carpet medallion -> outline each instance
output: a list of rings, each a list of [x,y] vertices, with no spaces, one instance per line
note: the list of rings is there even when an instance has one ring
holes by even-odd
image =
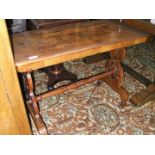
[[[93,112],[94,117],[100,124],[105,126],[108,127],[112,128],[118,125],[119,123],[119,118],[116,112],[110,107],[104,104],[98,104],[94,106],[91,108],[92,114]]]

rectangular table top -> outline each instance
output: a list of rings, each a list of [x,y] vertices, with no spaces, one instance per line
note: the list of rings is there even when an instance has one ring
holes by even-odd
[[[24,72],[34,70],[52,65],[53,65],[67,61],[85,57],[88,56],[109,51],[112,50],[129,46],[145,42],[149,39],[149,35],[124,26],[114,22],[107,20],[95,20],[91,21],[88,21],[50,28],[46,29],[29,31],[21,33],[15,34],[12,36],[13,52],[14,52],[15,64],[18,72]]]

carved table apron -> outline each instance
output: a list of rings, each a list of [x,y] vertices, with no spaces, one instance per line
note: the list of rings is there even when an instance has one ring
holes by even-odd
[[[17,72],[22,74],[23,80],[25,85],[25,89],[27,93],[27,102],[26,104],[31,115],[38,130],[40,134],[47,134],[47,130],[43,120],[40,114],[38,105],[38,101],[50,96],[59,94],[71,89],[74,89],[80,86],[85,84],[90,83],[96,80],[102,80],[108,84],[111,88],[119,94],[121,98],[124,103],[128,100],[128,92],[124,89],[122,84],[123,78],[123,70],[121,66],[121,62],[125,56],[125,47],[145,42],[149,39],[149,35],[124,26],[118,24],[111,21],[105,20],[95,20],[91,21],[88,21],[61,26],[53,28],[38,30],[29,31],[18,34],[13,34],[13,46],[15,61]],[[36,95],[34,91],[34,87],[32,75],[32,71],[50,66],[56,66],[63,63],[63,62],[77,59],[82,58],[96,54],[106,52],[110,52],[110,57],[104,67],[106,67],[106,71],[102,73],[92,76],[88,78],[79,80],[62,87],[50,90],[40,95]]]

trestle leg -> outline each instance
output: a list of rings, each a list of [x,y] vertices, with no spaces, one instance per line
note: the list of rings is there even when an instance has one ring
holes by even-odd
[[[125,52],[126,52],[124,48],[123,49],[119,49],[111,51],[110,54],[111,58],[107,60],[106,65],[105,63],[105,67],[107,71],[114,70],[114,73],[113,74],[103,78],[103,81],[109,85],[113,90],[119,94],[122,100],[123,105],[128,99],[129,95],[125,88],[123,88],[123,69],[121,65],[121,63],[125,56]]]

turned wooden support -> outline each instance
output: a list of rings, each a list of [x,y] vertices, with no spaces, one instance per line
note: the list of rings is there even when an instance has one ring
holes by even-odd
[[[38,101],[45,98],[56,95],[63,93],[66,91],[68,91],[79,87],[85,84],[87,84],[93,82],[97,80],[101,80],[103,77],[107,77],[107,76],[112,74],[115,72],[112,70],[107,72],[106,72],[95,75],[92,76],[85,79],[81,79],[81,80],[70,84],[66,86],[63,86],[59,88],[57,88],[48,92],[42,94],[37,96],[36,99]]]
[[[77,76],[74,74],[70,72],[65,69],[62,63],[60,64],[59,64],[52,66],[41,69],[48,75],[49,80],[48,81],[48,90],[52,90],[53,89],[55,84],[61,81],[68,80],[72,81],[70,82],[75,82],[77,80]]]
[[[48,134],[46,127],[40,114],[38,105],[34,91],[34,89],[32,77],[30,72],[27,72],[25,76],[26,78],[26,83],[25,81],[26,86],[25,87],[27,88],[29,96],[29,101],[27,101],[27,105],[26,103],[29,112],[38,130],[40,134]]]
[[[114,50],[113,50],[107,53],[98,54],[96,55],[87,57],[83,59],[84,63],[89,64],[97,62],[103,60],[107,60],[106,64],[105,65],[105,69],[108,71],[113,70],[111,69],[115,70],[114,74],[109,76],[108,78],[106,77],[105,76],[102,80],[108,84],[111,88],[119,94],[121,98],[124,103],[127,101],[129,96],[127,91],[124,89],[122,84],[123,80],[123,69],[121,65],[121,63],[123,60],[125,56],[125,48],[120,49]]]
[[[114,73],[113,74],[103,78],[103,81],[109,85],[113,90],[119,94],[124,104],[128,99],[129,95],[125,88],[123,88],[123,74],[124,76],[122,65],[121,67],[121,63],[125,56],[125,48],[121,48],[123,49],[112,50],[110,53],[110,56],[111,58],[107,60],[106,65],[105,63],[105,68],[107,71],[114,70]]]
[[[31,75],[31,73],[27,73],[26,76],[27,81],[27,85],[29,93],[30,99],[32,101],[32,105],[34,110],[35,115],[37,118],[39,114],[39,110],[35,96],[34,92],[33,88],[34,89],[33,85],[33,81]]]

